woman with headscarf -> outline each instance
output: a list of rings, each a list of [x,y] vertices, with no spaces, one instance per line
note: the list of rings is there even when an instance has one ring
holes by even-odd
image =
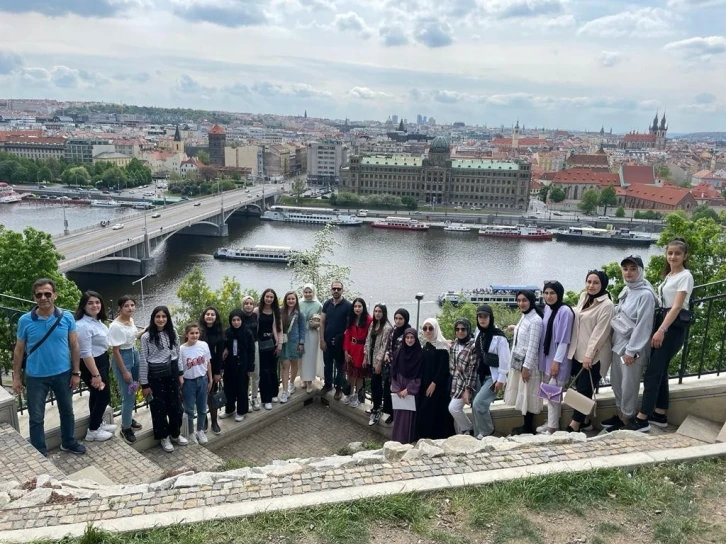
[[[254,369],[249,378],[250,389],[249,400],[250,408],[255,411],[261,410],[261,404],[258,397],[260,378],[260,370],[259,353],[257,348],[258,316],[254,311],[255,307],[255,301],[252,296],[246,295],[241,298],[241,304],[243,313],[242,320],[242,326],[246,329],[250,331],[253,341],[254,365]]]
[[[409,328],[404,331],[403,341],[395,353],[391,365],[391,393],[402,399],[411,396],[416,397],[420,389],[423,351],[414,328]],[[417,414],[416,410],[394,410],[394,421],[392,433],[392,440],[405,444],[413,442],[415,438],[415,429]]]
[[[383,378],[384,360],[389,340],[393,329],[387,317],[387,308],[385,304],[379,303],[374,306],[372,323],[368,330],[364,351],[365,363],[369,366],[371,375],[370,387],[373,406],[370,412],[369,427],[377,424],[381,415],[381,408],[384,403],[383,394]],[[389,402],[391,402],[389,393]]]
[[[316,290],[313,284],[309,283],[304,285],[303,290],[303,298],[299,303],[301,318],[306,324],[305,344],[306,348],[303,354],[301,363],[300,376],[303,385],[306,389],[307,393],[312,393],[313,389],[312,385],[321,355],[319,344],[320,313],[322,309],[322,303],[317,299]]]
[[[514,407],[524,415],[523,425],[512,429],[511,435],[534,434],[534,416],[540,413],[542,408],[542,399],[538,398],[539,388],[542,381],[542,375],[539,370],[539,363],[538,359],[540,339],[542,332],[542,315],[536,305],[535,293],[528,290],[519,290],[516,295],[517,306],[522,314],[518,323],[514,328],[514,338],[510,363],[511,368],[504,396],[505,403]]]
[[[416,400],[417,406],[416,439],[425,438],[435,439],[446,438],[455,434],[452,418],[448,410],[450,400],[448,384],[450,378],[448,356],[450,343],[442,335],[438,321],[434,318],[427,318],[422,325],[423,349],[423,355],[420,391]]]
[[[391,424],[394,420],[391,396],[390,364],[396,351],[403,341],[403,336],[406,329],[410,327],[409,321],[411,316],[408,311],[400,307],[394,314],[394,327],[389,339],[388,345],[386,350],[385,363],[383,371],[383,406],[382,411],[390,415],[384,423]]]
[[[544,375],[543,383],[560,386],[564,386],[570,377],[571,361],[567,356],[574,319],[574,313],[570,307],[563,302],[564,294],[564,287],[559,281],[548,281],[544,283],[543,294],[546,305],[544,311],[543,321],[545,331],[541,338],[539,353],[539,371]],[[561,414],[561,402],[548,401],[547,416],[547,423],[537,427],[536,432],[551,434],[559,430]]]
[[[251,331],[243,325],[243,310],[235,309],[229,313],[229,328],[225,329],[223,357],[224,361],[224,389],[227,400],[225,411],[218,417],[225,419],[234,415],[235,421],[240,422],[249,411],[249,399],[248,394],[250,374],[254,371],[254,337]]]
[[[614,310],[614,316],[611,322],[612,332],[612,362],[610,376],[617,412],[614,416],[601,422],[602,427],[611,432],[625,427],[636,414],[641,377],[650,357],[650,339],[653,329],[657,296],[652,286],[644,277],[643,261],[638,255],[631,255],[621,261],[621,271],[625,286],[618,296],[618,303]]]
[[[451,344],[449,356],[449,369],[451,377],[451,398],[448,409],[453,419],[456,432],[460,434],[472,434],[473,425],[463,410],[464,406],[471,403],[475,396],[477,383],[477,358],[475,341],[472,335],[470,321],[465,318],[458,318],[455,323],[455,341]]]
[[[507,375],[510,364],[510,353],[509,344],[502,330],[495,327],[493,309],[487,305],[480,305],[477,309],[477,325],[478,333],[475,339],[475,349],[477,357],[477,378],[480,385],[477,393],[472,403],[472,412],[474,420],[474,435],[479,439],[492,435],[494,431],[494,427],[490,412],[490,406],[499,391],[503,390],[507,382]]]
[[[609,280],[604,271],[591,269],[586,275],[586,289],[581,295],[577,305],[574,310],[575,315],[568,355],[572,360],[572,375],[579,375],[575,385],[577,392],[591,398],[602,376],[606,374],[609,368],[612,354],[610,338],[611,334],[611,322],[614,308],[607,289]],[[571,422],[567,428],[567,432],[575,432],[592,430],[591,422],[586,423],[587,415],[575,410]]]

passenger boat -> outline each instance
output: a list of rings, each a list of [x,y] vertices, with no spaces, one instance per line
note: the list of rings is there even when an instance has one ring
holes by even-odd
[[[113,200],[91,200],[91,206],[93,207],[116,208],[121,206],[120,202]]]
[[[23,196],[15,192],[13,188],[9,185],[5,183],[0,182],[0,203],[5,204],[10,204],[20,202],[23,200]]]
[[[230,248],[220,248],[212,255],[216,259],[267,262],[287,264],[296,253],[289,247],[283,246],[275,246],[257,245],[252,247],[243,247],[238,249]]]
[[[656,239],[625,229],[616,229],[612,230],[588,227],[578,227],[572,226],[566,230],[554,232],[555,239],[559,241],[611,245],[632,246],[647,247],[655,243]]]
[[[462,302],[470,302],[476,305],[483,304],[505,304],[511,307],[516,307],[516,292],[523,290],[534,291],[538,306],[544,304],[541,290],[538,286],[532,285],[495,285],[493,284],[487,287],[457,291],[450,290],[440,294],[438,298],[439,305],[449,302],[456,305]]]
[[[141,210],[150,209],[154,208],[154,204],[150,202],[135,202],[132,204],[132,208]]]
[[[471,228],[468,226],[458,223],[450,223],[445,226],[443,230],[447,232],[470,232]]]
[[[329,223],[339,226],[362,226],[362,220],[350,215],[342,214],[327,214],[305,213],[274,211],[267,210],[261,215],[260,219],[271,221],[310,224],[325,225]]]
[[[553,233],[545,229],[537,227],[530,227],[522,225],[513,226],[503,225],[485,225],[479,231],[479,235],[485,237],[508,238],[535,240],[551,240],[553,237]]]
[[[376,228],[397,229],[402,230],[425,231],[429,230],[429,225],[425,223],[421,223],[415,219],[404,217],[387,217],[385,219],[371,223],[371,227]]]

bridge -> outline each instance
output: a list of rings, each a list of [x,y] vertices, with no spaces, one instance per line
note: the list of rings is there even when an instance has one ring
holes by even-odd
[[[283,189],[281,185],[250,187],[249,191],[240,189],[147,211],[123,220],[123,229],[113,230],[111,225],[105,227],[95,226],[55,236],[53,240],[59,253],[65,258],[58,263],[61,272],[71,271],[134,276],[154,275],[156,271],[153,251],[173,235],[188,235],[218,237],[228,237],[228,227],[226,222],[233,213],[242,210],[261,212],[265,205],[275,203]],[[151,218],[157,213],[162,214],[157,218]]]

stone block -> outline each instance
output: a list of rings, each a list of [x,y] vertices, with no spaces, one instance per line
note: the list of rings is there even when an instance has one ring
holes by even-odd
[[[521,435],[509,437],[508,440],[522,444],[548,444],[552,445],[557,444],[568,444],[577,441],[585,442],[587,437],[584,433],[570,433],[562,431],[558,431],[553,434]],[[579,434],[579,438],[575,436]]]
[[[172,486],[175,489],[189,487],[196,487],[206,485],[212,485],[214,482],[213,475],[208,472],[201,472],[195,474],[179,476]]]
[[[608,442],[629,439],[639,441],[649,440],[650,438],[647,433],[636,431],[620,429],[609,433],[602,433],[594,437],[588,439],[589,442],[598,441],[606,441]]]
[[[439,444],[435,444],[433,440],[427,439],[423,439],[418,441],[415,449],[420,452],[422,457],[437,457],[445,455],[444,449],[440,446],[445,442],[443,440],[439,441]]]
[[[304,467],[297,463],[288,463],[284,465],[269,465],[261,467],[258,467],[253,471],[262,473],[272,477],[281,477],[288,476],[302,472]]]
[[[699,440],[710,444],[715,443],[722,429],[722,425],[713,421],[698,417],[691,414],[687,416],[676,432],[678,434]]]
[[[179,477],[184,476],[189,476],[195,473],[192,471],[188,471],[181,474],[176,475],[159,481],[148,484],[149,491],[162,491],[172,489],[175,483]]]
[[[446,439],[442,446],[443,451],[448,455],[463,455],[476,453],[490,449],[487,442],[481,441],[469,435],[463,435],[455,435]]]
[[[364,450],[353,454],[352,458],[356,460],[356,464],[360,466],[384,463],[386,459],[382,449],[377,450]]]
[[[324,471],[332,469],[337,469],[355,466],[358,462],[351,456],[332,456],[330,457],[326,457],[309,464],[309,467],[314,470],[319,470]]]
[[[27,508],[40,505],[45,504],[50,500],[53,490],[49,488],[37,488],[25,494],[20,498],[9,503],[3,508],[8,509],[14,509]]]
[[[116,485],[113,481],[94,465],[90,465],[80,470],[67,475],[66,480],[79,481],[84,480],[94,482],[98,484],[106,486],[109,485]]]
[[[0,508],[4,507],[7,504],[11,501],[9,493],[5,492],[0,492]]]
[[[356,442],[351,442],[347,445],[347,449],[353,454],[359,452],[363,450],[363,443],[359,441],[354,441]]]
[[[395,462],[400,461],[404,454],[414,447],[410,444],[401,444],[398,442],[392,441],[388,441],[384,443],[383,450],[384,455],[387,461],[391,462]]]
[[[20,483],[18,480],[10,479],[8,480],[0,481],[0,492],[6,492],[10,490],[20,488]]]
[[[726,442],[726,422],[723,427],[721,429],[716,439],[716,442],[721,443],[722,443]]]

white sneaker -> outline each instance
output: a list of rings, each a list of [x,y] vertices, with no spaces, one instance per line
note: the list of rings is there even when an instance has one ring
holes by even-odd
[[[113,424],[111,424],[101,423],[99,429],[110,433],[114,433],[117,428],[117,425]]]
[[[171,442],[169,437],[165,437],[167,438],[162,438],[160,442],[162,449],[166,452],[173,452],[174,448]]]
[[[267,410],[271,410],[272,408],[272,404],[270,403],[266,403],[265,402],[264,407]]]
[[[113,437],[113,434],[100,428],[92,432],[89,428],[85,437],[85,441],[89,442],[94,441],[100,442],[108,440]]]
[[[188,439],[181,435],[180,435],[176,438],[171,437],[171,441],[179,445],[184,446],[188,445],[189,443]]]
[[[228,413],[224,411],[223,411],[218,414],[219,419],[225,419],[230,417],[234,414],[232,413]]]
[[[257,411],[259,411],[261,406],[259,405],[261,404],[259,400],[257,398],[253,398],[255,399],[252,399],[251,404],[252,410]]]
[[[288,401],[288,395],[287,391],[283,391],[283,392],[281,395],[279,400],[281,404],[289,402]]]
[[[351,400],[350,396],[344,395],[343,395],[340,400],[341,403],[346,405],[350,404]]]
[[[199,444],[206,444],[208,443],[208,439],[206,435],[205,431],[201,430],[196,432],[196,440],[197,440]]]
[[[197,444],[197,438],[195,433],[193,432],[192,431],[189,435],[188,439],[187,439],[189,443],[193,444]]]
[[[351,407],[358,407],[360,404],[359,400],[357,396],[358,395],[350,395],[348,405]]]
[[[295,392],[296,388],[293,382],[290,382],[288,386],[288,394],[291,395]]]
[[[537,427],[536,426],[535,433],[538,434],[542,434],[547,432],[548,430],[548,425],[546,424],[544,424]]]
[[[277,403],[279,402],[279,398],[276,396],[271,399],[272,404],[273,403]]]
[[[240,414],[236,414],[234,419],[235,419],[236,422],[240,422],[244,420],[244,415]]]
[[[308,384],[306,388],[306,392],[309,394],[311,394],[313,391],[313,386],[310,384]]]

